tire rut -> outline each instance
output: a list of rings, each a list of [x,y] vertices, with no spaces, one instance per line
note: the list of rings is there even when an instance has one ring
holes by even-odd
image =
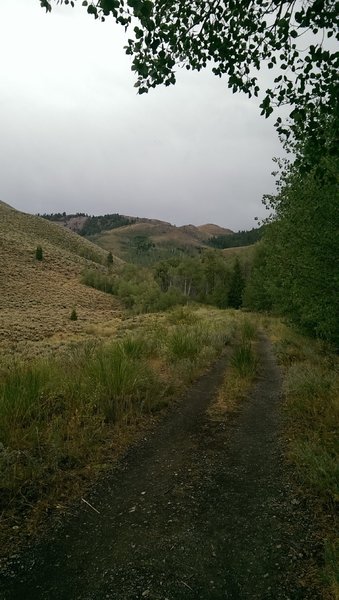
[[[59,528],[51,531],[49,538],[22,554],[7,561],[3,567],[0,594],[4,600],[135,600],[142,597],[157,600],[199,599],[204,600],[292,600],[321,598],[305,582],[305,575],[314,551],[313,527],[307,511],[293,491],[283,457],[280,439],[281,380],[268,341],[262,336],[259,343],[261,372],[253,389],[238,411],[228,422],[216,423],[207,418],[206,410],[223,377],[226,359],[222,357],[214,368],[193,385],[183,401],[171,410],[156,430],[128,452],[117,469],[94,487],[87,499],[99,512],[82,503]]]

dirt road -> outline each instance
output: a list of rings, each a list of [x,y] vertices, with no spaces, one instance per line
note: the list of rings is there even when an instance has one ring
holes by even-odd
[[[225,358],[195,384],[179,406],[170,412],[155,432],[128,453],[114,472],[98,485],[86,499],[95,509],[82,502],[62,526],[50,532],[48,539],[22,555],[5,562],[0,583],[0,597],[5,600],[133,600],[145,598],[156,600],[200,599],[205,600],[281,600],[314,599],[322,597],[307,587],[303,579],[314,550],[312,528],[307,512],[289,484],[288,470],[282,458],[280,439],[280,377],[267,340],[262,338],[259,345],[261,373],[247,400],[243,402],[237,414],[223,424],[213,422],[207,416],[206,409],[222,379],[225,363]]]

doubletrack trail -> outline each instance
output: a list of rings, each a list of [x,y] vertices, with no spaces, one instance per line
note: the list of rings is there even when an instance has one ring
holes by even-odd
[[[315,600],[321,598],[320,592],[309,586],[307,574],[312,566],[316,549],[313,522],[301,499],[296,496],[284,458],[281,440],[281,378],[268,341],[262,334],[258,344],[260,373],[248,396],[229,419],[221,422],[210,419],[207,409],[222,381],[227,360],[224,356],[209,372],[200,378],[154,430],[128,452],[116,469],[95,486],[86,498],[93,508],[82,502],[65,521],[40,542],[24,552],[5,561],[1,569],[0,598],[4,600],[130,600],[144,599],[161,600],[199,599],[204,600]]]

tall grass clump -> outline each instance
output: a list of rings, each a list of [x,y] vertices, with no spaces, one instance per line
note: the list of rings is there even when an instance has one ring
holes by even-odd
[[[18,427],[28,427],[30,421],[43,418],[42,409],[45,397],[47,396],[54,381],[55,370],[50,361],[46,360],[32,363],[28,365],[17,363],[4,374],[0,387],[0,434],[2,443],[6,443],[7,439],[11,436],[11,429]]]
[[[137,360],[149,356],[152,351],[151,342],[149,338],[145,337],[129,335],[124,338],[120,341],[120,346],[122,353],[131,358]]]
[[[167,346],[170,359],[174,361],[179,361],[185,359],[196,361],[202,349],[204,341],[201,329],[197,327],[179,326],[168,336]]]
[[[248,318],[246,318],[241,322],[240,327],[240,334],[242,339],[247,340],[254,340],[256,336],[257,332],[257,328],[253,322]]]
[[[232,367],[236,370],[239,375],[244,378],[251,378],[256,374],[257,368],[258,363],[256,355],[252,346],[250,342],[246,340],[241,340],[235,348],[231,358],[231,363]]]
[[[197,316],[191,307],[185,306],[179,306],[170,311],[168,315],[168,322],[173,325],[184,324],[189,325],[196,324],[198,320]]]
[[[105,348],[101,348],[93,357],[89,363],[84,375],[88,380],[89,386],[91,381],[95,381],[95,387],[92,398],[94,409],[102,414],[106,420],[116,423],[121,420],[129,422],[147,406],[149,408],[152,395],[154,379],[150,370],[141,360],[137,361],[135,356],[126,353],[126,347],[133,349],[131,344],[124,347],[120,345],[115,345]],[[134,353],[138,346],[133,346]]]

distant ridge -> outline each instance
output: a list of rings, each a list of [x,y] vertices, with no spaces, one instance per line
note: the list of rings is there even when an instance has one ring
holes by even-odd
[[[180,226],[175,226],[168,222],[157,219],[145,218],[123,215],[115,213],[101,216],[89,216],[82,213],[75,215],[58,214],[52,215],[42,215],[46,219],[54,221],[58,224],[77,232],[106,250],[111,252],[124,259],[130,260],[136,245],[140,244],[141,237],[154,248],[153,257],[163,258],[177,252],[196,252],[208,247],[210,237],[215,236],[232,234],[232,230],[213,224],[205,224],[197,227],[191,224]]]
[[[224,228],[214,224],[205,224],[197,227],[202,233],[211,236],[226,235],[234,233],[231,229]]]

